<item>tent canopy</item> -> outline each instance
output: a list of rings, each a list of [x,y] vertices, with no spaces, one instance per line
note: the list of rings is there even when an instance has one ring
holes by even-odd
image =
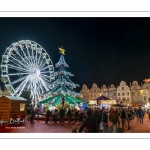
[[[76,104],[81,103],[85,103],[86,101],[79,99],[69,95],[64,95],[66,96],[61,95],[58,95],[51,97],[47,99],[43,100],[39,102],[40,104],[51,103],[53,105],[57,105],[61,103],[62,99],[63,96],[64,98],[66,103],[67,102],[69,104],[75,105]]]
[[[110,99],[102,95],[102,96],[99,97],[94,100],[110,100]]]

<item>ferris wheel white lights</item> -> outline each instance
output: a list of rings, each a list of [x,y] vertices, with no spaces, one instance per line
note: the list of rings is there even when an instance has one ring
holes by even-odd
[[[40,70],[36,70],[36,75],[39,76],[40,76],[41,72],[40,74]]]
[[[15,95],[20,96],[23,90],[30,90],[31,92],[31,96],[33,100],[37,98],[40,99],[40,95],[44,92],[49,90],[49,84],[54,78],[54,68],[51,60],[49,56],[45,50],[40,45],[35,42],[28,40],[23,40],[18,42],[17,42],[10,45],[2,56],[1,69],[1,78],[4,83],[6,87],[11,93],[13,95]]]

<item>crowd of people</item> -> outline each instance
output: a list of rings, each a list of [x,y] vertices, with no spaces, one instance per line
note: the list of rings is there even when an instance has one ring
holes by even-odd
[[[124,108],[114,108],[106,109],[103,107],[102,109],[98,108],[92,108],[94,109],[89,108],[88,110],[78,110],[74,108],[72,109],[66,109],[62,107],[60,110],[54,109],[56,110],[50,111],[49,109],[46,113],[46,117],[45,122],[47,125],[49,121],[63,125],[65,121],[68,121],[69,124],[76,123],[77,125],[80,121],[81,125],[78,130],[78,132],[83,132],[94,133],[101,133],[99,132],[106,133],[110,132],[115,133],[120,132],[124,132],[125,129],[130,130],[131,128],[130,124],[132,120],[136,119],[140,124],[143,124],[143,120],[145,113],[145,109],[144,111],[141,107],[137,108],[130,108],[132,107]],[[30,120],[31,120],[31,124],[34,124],[35,111],[33,110],[32,109]],[[149,120],[150,118],[150,110],[148,110],[147,113],[149,116]],[[108,126],[108,122],[110,121],[111,122],[111,126]]]
[[[85,119],[83,123],[80,127],[78,132],[82,132],[85,126],[87,128],[87,132],[97,133],[101,132],[106,133],[110,132],[115,133],[120,132],[124,132],[126,126],[127,131],[131,129],[130,122],[135,119],[135,115],[138,123],[143,124],[143,120],[145,113],[145,112],[140,106],[138,109],[136,108],[127,107],[129,108],[110,108],[110,110],[104,108],[103,107],[101,111],[99,108],[95,108],[94,110],[88,110],[87,114],[87,118]],[[109,121],[111,122],[111,126],[109,128],[108,124],[108,120]],[[92,119],[94,120],[96,121],[92,121]]]

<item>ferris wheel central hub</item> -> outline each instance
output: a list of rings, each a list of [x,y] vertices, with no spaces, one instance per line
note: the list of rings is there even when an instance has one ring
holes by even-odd
[[[36,75],[39,76],[40,76],[41,73],[40,70],[36,70]]]

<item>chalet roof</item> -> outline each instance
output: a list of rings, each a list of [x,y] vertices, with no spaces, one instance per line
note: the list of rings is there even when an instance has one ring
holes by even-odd
[[[24,97],[11,96],[4,96],[11,100],[18,100],[27,101],[27,99],[22,98]]]

